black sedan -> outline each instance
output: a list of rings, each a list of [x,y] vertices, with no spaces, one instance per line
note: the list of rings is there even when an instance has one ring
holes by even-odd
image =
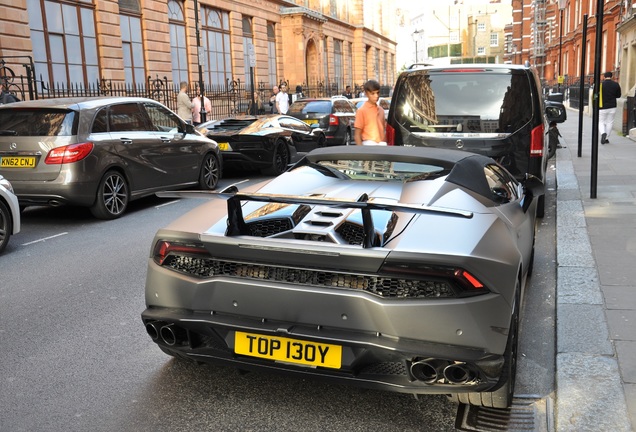
[[[268,175],[278,175],[285,171],[290,163],[296,162],[304,153],[325,145],[325,133],[317,127],[311,127],[298,119],[285,115],[267,115],[265,116],[241,116],[215,121],[211,121],[198,126],[200,132],[217,142],[222,153],[224,165],[250,169],[256,168]]]

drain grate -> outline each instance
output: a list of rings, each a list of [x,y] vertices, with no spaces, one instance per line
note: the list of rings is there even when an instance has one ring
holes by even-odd
[[[458,431],[477,432],[506,431],[515,431],[550,432],[554,431],[552,420],[551,398],[538,399],[522,398],[514,398],[510,409],[496,409],[472,406],[461,404],[458,409],[455,427]]]

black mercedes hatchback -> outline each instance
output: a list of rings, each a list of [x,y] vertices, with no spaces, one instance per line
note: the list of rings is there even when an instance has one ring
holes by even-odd
[[[387,121],[387,141],[389,145],[424,146],[459,149],[481,154],[494,158],[520,181],[528,173],[544,181],[548,157],[547,141],[545,137],[548,121],[565,121],[565,110],[549,111],[557,117],[547,118],[540,83],[535,70],[521,65],[485,64],[443,66],[416,66],[401,73],[396,82]],[[542,196],[537,205],[537,216],[543,217],[545,203]]]

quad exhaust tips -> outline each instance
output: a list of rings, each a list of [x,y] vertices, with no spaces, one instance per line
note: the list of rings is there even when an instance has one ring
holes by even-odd
[[[168,324],[164,322],[156,321],[150,321],[145,326],[148,334],[154,342],[160,341],[169,346],[179,345],[187,342],[187,331],[184,329],[173,324]]]
[[[476,376],[472,369],[465,363],[451,363],[448,361],[429,358],[416,361],[411,364],[410,369],[411,375],[417,380],[427,384],[434,384],[442,380],[450,384],[465,384],[474,380]]]

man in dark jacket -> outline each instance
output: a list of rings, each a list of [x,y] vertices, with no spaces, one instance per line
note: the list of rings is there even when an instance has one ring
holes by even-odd
[[[7,91],[5,84],[2,82],[0,82],[0,104],[7,104],[9,103],[18,102],[19,100],[16,96]]]
[[[617,98],[621,98],[621,89],[619,84],[612,80],[613,73],[609,71],[604,73],[605,79],[600,83],[599,94],[599,133],[601,133],[601,144],[609,143],[608,139],[611,133],[617,105]]]

